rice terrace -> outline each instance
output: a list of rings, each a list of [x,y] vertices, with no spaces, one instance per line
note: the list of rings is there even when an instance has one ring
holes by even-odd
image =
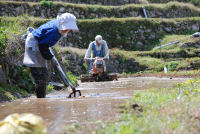
[[[0,0],[0,134],[200,134],[200,0],[195,0]]]

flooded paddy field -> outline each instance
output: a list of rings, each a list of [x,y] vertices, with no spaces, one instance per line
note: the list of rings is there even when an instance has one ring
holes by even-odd
[[[172,78],[174,79],[166,78],[144,77],[138,77],[136,78],[120,78],[118,81],[100,82],[80,83],[80,85],[77,89],[81,90],[83,97],[73,98],[66,98],[71,91],[67,90],[57,91],[47,95],[47,98],[41,99],[37,99],[35,96],[28,98],[17,100],[12,102],[0,103],[0,121],[8,115],[14,113],[32,113],[41,116],[45,120],[48,130],[48,134],[64,134],[66,126],[74,123],[83,124],[83,125],[100,120],[105,121],[110,121],[114,119],[120,115],[119,105],[125,103],[127,99],[131,99],[135,91],[143,91],[154,88],[171,88],[175,83],[187,81],[185,78]]]

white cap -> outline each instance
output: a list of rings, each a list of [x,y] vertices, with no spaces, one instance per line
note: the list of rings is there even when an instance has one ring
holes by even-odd
[[[95,38],[95,42],[96,41],[101,44],[103,40],[101,35],[97,35]]]
[[[65,14],[60,14],[57,16],[58,28],[60,30],[65,30],[70,29],[68,30],[78,31],[79,30],[76,23],[76,18],[73,14],[67,13],[63,13]]]

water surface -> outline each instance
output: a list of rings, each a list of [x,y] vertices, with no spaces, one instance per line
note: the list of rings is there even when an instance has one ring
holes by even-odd
[[[70,99],[66,98],[70,91],[67,90],[55,92],[50,94],[44,99],[38,99],[34,96],[29,98],[22,99],[7,103],[0,103],[0,120],[4,119],[8,115],[14,113],[32,113],[41,116],[45,120],[48,130],[48,134],[64,134],[66,126],[73,123],[85,124],[99,120],[106,121],[112,120],[119,116],[119,106],[121,103],[125,103],[127,99],[131,99],[134,93],[139,90],[142,91],[153,88],[169,88],[173,87],[174,83],[186,81],[186,79],[180,78],[175,78],[171,79],[167,78],[140,77],[139,77],[137,78],[121,78],[117,81],[105,82],[100,82],[80,83],[80,85],[77,89],[81,90],[84,97],[74,98]]]

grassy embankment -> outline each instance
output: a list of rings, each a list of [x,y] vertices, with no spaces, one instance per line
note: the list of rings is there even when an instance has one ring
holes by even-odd
[[[129,17],[133,16],[130,12],[134,11],[138,13],[139,14],[135,16],[141,17],[144,13],[140,13],[143,5],[147,11],[152,11],[166,13],[170,12],[173,10],[174,12],[179,11],[185,11],[185,17],[195,16],[199,16],[200,10],[200,9],[189,3],[169,2],[170,3],[158,4],[146,4],[148,5],[140,4],[131,4],[119,6],[107,6],[97,5],[79,4],[75,4],[59,2],[51,2],[51,4],[39,3],[28,2],[4,1],[0,1],[1,6],[15,7],[19,7],[25,5],[29,7],[30,9],[34,9],[40,7],[45,9],[48,8],[54,10],[55,10],[55,14],[52,14],[52,16],[56,17],[56,12],[58,12],[54,9],[58,9],[62,7],[63,7],[67,9],[71,9],[78,12],[82,13],[85,16],[84,19],[93,19],[99,17],[107,17],[105,18],[114,17],[119,18],[124,16],[125,17]],[[32,16],[32,14],[28,14],[26,15]],[[39,16],[34,16],[37,17],[41,17]],[[41,14],[36,14],[39,15]]]
[[[144,72],[140,72],[137,74],[144,73],[156,73],[160,72],[160,76],[164,75],[169,76],[196,76],[200,75],[200,71],[199,69],[200,63],[200,59],[198,55],[197,54],[200,50],[199,48],[191,47],[193,46],[186,48],[180,47],[182,44],[190,42],[191,43],[195,43],[199,44],[200,42],[200,38],[195,39],[191,39],[189,35],[167,35],[162,38],[162,39],[161,43],[157,43],[154,48],[150,51],[124,51],[116,49],[110,52],[121,54],[123,58],[129,58],[134,57],[137,62],[142,65],[147,66],[146,70]],[[162,48],[161,50],[156,48],[159,46],[175,41],[181,41],[177,44],[176,44]],[[168,73],[166,74],[162,73],[164,67],[167,67],[168,71]]]
[[[175,1],[182,2],[187,2],[191,3],[196,6],[200,7],[200,1],[198,0],[177,0]],[[170,1],[172,0],[146,0],[150,3],[165,3]],[[141,1],[142,1],[143,0],[141,0]]]
[[[24,29],[20,26],[21,27],[17,26],[17,27],[13,24],[15,23],[2,23],[1,21],[0,28],[0,59],[4,58],[4,57],[6,53],[7,41],[11,39],[13,34],[18,34],[25,30],[26,29]],[[1,99],[0,101],[11,100],[15,99],[21,96],[26,95],[24,96],[28,95],[28,91],[26,90],[24,90],[18,87],[17,84],[15,87],[14,85],[12,86],[4,84],[0,84],[0,93]],[[2,65],[0,65],[1,67],[2,69]],[[17,94],[18,93],[20,94]]]
[[[110,49],[110,57],[118,55],[121,58],[117,60],[119,60],[121,64],[125,64],[126,61],[131,58],[134,58],[136,62],[137,62],[141,65],[145,66],[146,68],[144,71],[140,72],[136,72],[135,71],[134,76],[158,76],[181,77],[195,77],[200,76],[200,72],[199,67],[200,63],[200,59],[199,57],[185,58],[187,57],[171,58],[167,58],[169,59],[153,57],[147,55],[147,56],[138,56],[140,53],[141,55],[144,53],[142,52],[136,51],[137,52],[131,51],[125,51],[117,49]],[[61,47],[61,51],[59,52],[66,53],[66,52],[75,53],[77,54],[81,57],[83,57],[85,53],[86,49],[79,49],[75,48]],[[158,53],[158,57],[160,55],[160,51],[147,51],[149,52],[144,52],[149,54]],[[121,76],[134,75],[130,72],[125,72],[121,74],[123,75]],[[168,72],[166,73],[164,73],[164,67],[167,67]],[[174,54],[174,55],[178,52],[174,51],[172,54],[170,51],[169,55]]]
[[[144,4],[159,3],[167,3],[173,1],[183,2],[186,3],[184,2],[195,4],[193,5],[200,6],[200,1],[198,0],[138,0],[136,1],[131,1],[129,2],[136,3]],[[41,0],[40,3],[46,6],[50,6],[50,7],[54,4],[52,3],[57,3],[55,2],[45,0]],[[88,1],[86,0],[81,0],[82,3],[88,3]],[[3,1],[5,0],[1,0]]]
[[[200,59],[196,53],[200,51],[200,49],[194,48],[195,47],[182,48],[179,46],[185,43],[191,42],[192,43],[199,43],[199,39],[192,39],[191,40],[190,35],[165,35],[161,41],[161,45],[167,44],[167,43],[179,40],[181,42],[180,43],[169,46],[162,48],[161,52],[160,53],[160,49],[156,49],[156,47],[160,46],[160,43],[156,44],[152,51],[128,51],[117,49],[112,49],[110,50],[110,54],[111,58],[114,55],[119,55],[120,59],[121,64],[122,63],[128,59],[133,58],[141,65],[143,65],[147,67],[145,71],[143,72],[137,72],[135,76],[139,76],[145,73],[146,76],[154,74],[156,76],[165,76],[178,77],[176,76],[183,77],[195,77],[200,75],[199,64],[200,66]],[[81,57],[83,57],[86,51],[86,49],[82,49],[65,47],[60,47],[62,48],[56,48],[59,49],[60,53],[64,53],[68,52],[77,54]],[[163,69],[164,67],[167,67],[168,71],[168,73],[164,74]]]
[[[200,104],[200,78],[195,78],[197,79],[188,80],[184,83],[177,83],[174,88],[170,89],[151,89],[147,91],[139,91],[134,94],[132,98],[126,105],[122,107],[123,112],[119,119],[117,119],[111,123],[96,122],[94,126],[98,126],[98,129],[91,128],[88,133],[105,134],[159,134],[166,134],[173,133],[180,134],[178,133],[185,134],[199,134],[200,130],[199,128],[200,118],[199,110]],[[72,133],[81,132],[82,126],[78,124],[74,124],[66,129],[68,133]]]

